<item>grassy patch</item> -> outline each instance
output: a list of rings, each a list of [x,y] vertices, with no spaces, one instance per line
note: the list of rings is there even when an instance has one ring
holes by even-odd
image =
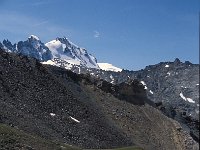
[[[33,136],[15,128],[8,126],[4,124],[0,124],[0,148],[1,150],[8,149],[14,149],[12,150],[19,149],[38,150],[80,150],[80,148],[73,147],[65,144],[58,143],[51,141],[45,139],[37,136]],[[125,148],[107,149],[104,150],[143,150],[143,149],[136,147],[127,147]]]
[[[16,149],[23,149],[36,150],[34,149],[41,150],[79,150],[79,148],[77,148],[64,144],[62,144],[47,140],[40,137],[34,136],[31,135],[17,129],[3,124],[0,124],[0,149],[11,149],[15,150]]]
[[[131,146],[131,147],[117,148],[113,149],[100,149],[103,150],[145,150],[143,149],[135,146]],[[92,149],[95,150],[99,150],[97,149]],[[89,150],[88,148],[87,150]]]
[[[142,148],[136,147],[124,147],[126,148],[122,148],[112,149],[115,150],[144,150]]]

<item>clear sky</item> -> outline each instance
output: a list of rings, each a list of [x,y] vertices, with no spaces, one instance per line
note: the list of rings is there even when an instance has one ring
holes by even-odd
[[[4,39],[8,39],[12,42],[16,42],[20,40],[26,40],[28,36],[32,34],[36,35],[45,43],[59,37],[65,36],[71,40],[75,44],[85,48],[97,58],[98,62],[107,62],[124,69],[135,70],[141,69],[148,65],[155,64],[164,61],[173,61],[176,57],[183,61],[188,60],[194,63],[199,63],[199,0],[0,0],[0,42]]]

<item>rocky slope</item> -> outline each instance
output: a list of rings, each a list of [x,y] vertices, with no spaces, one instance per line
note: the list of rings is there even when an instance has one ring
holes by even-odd
[[[100,111],[96,111],[94,106],[93,108],[90,103],[86,103],[83,98],[78,97],[72,93],[70,89],[67,88],[56,80],[55,77],[48,73],[45,67],[44,67],[36,60],[27,58],[23,56],[17,57],[1,51],[0,65],[0,119],[2,123],[8,124],[24,130],[29,133],[35,134],[47,138],[87,148],[100,148],[123,146],[132,145],[133,143],[124,133],[108,122],[106,118]]]
[[[16,129],[22,130],[30,134],[42,137],[46,139],[78,146],[84,148],[110,148],[136,145],[148,150],[155,149],[170,149],[175,150],[198,149],[198,144],[191,138],[189,134],[182,129],[179,123],[165,116],[153,107],[153,103],[146,97],[146,92],[143,85],[136,80],[121,84],[120,86],[111,84],[105,81],[85,75],[78,75],[65,69],[47,65],[43,65],[34,59],[7,53],[0,49],[0,122],[11,126]]]
[[[100,70],[84,68],[77,69],[72,67],[73,72],[80,73],[89,74],[92,76],[100,78],[105,80],[116,85],[127,81],[136,79],[140,81],[144,85],[147,92],[147,97],[152,100],[156,104],[157,108],[163,112],[166,115],[171,118],[176,120],[181,123],[182,127],[187,131],[191,133],[192,137],[197,141],[199,141],[199,64],[193,64],[187,61],[183,63],[178,58],[173,62],[162,62],[158,64],[148,66],[144,69],[136,71],[122,70],[121,72],[117,72]]]

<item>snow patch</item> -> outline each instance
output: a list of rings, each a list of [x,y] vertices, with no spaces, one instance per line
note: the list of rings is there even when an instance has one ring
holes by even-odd
[[[53,117],[57,114],[52,113],[49,114]]]
[[[181,86],[182,88],[187,89],[187,87]]]
[[[148,89],[145,82],[144,81],[140,81],[140,83],[142,83],[145,88],[143,89]]]
[[[195,103],[195,101],[193,99],[189,98],[186,99],[191,103]]]
[[[195,101],[194,100],[190,98],[186,98],[183,94],[182,92],[179,94],[182,99],[191,103],[195,103]]]
[[[153,91],[150,90],[149,92],[152,94],[154,94]]]
[[[172,74],[169,72],[167,72],[167,75],[170,76]]]
[[[111,73],[110,78],[112,80],[111,82],[113,85],[114,81],[114,78]]]
[[[70,116],[70,118],[74,121],[78,123],[80,123],[80,121]]]
[[[114,79],[112,75],[111,73],[110,78],[111,80],[115,80]]]
[[[198,86],[199,86],[199,84],[195,84]]]
[[[165,65],[166,68],[170,67],[168,66],[170,65]]]
[[[40,40],[37,36],[33,35],[32,35],[28,38],[34,38],[32,39]]]
[[[97,63],[100,68],[101,69],[107,71],[121,72],[123,70],[120,68],[116,67],[111,64],[107,63]]]
[[[56,65],[54,61],[50,60],[49,60],[45,62],[40,62],[43,64],[52,65]]]

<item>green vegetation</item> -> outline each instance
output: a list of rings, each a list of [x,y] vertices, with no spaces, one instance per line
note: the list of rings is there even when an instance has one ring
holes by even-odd
[[[79,148],[77,148],[64,144],[62,144],[44,139],[36,136],[33,136],[17,129],[3,124],[0,124],[0,148],[1,150],[8,149],[14,149],[12,150],[19,149],[26,149],[31,150],[35,149],[40,150],[79,150]]]
[[[117,148],[113,149],[100,149],[103,150],[143,150],[143,149],[135,146],[131,146],[131,147]],[[99,150],[97,149],[92,149],[95,150]],[[88,148],[87,150],[89,150]]]
[[[142,148],[136,147],[125,147],[127,148],[122,148],[112,149],[115,150],[144,150]]]
[[[43,138],[36,136],[31,135],[24,132],[13,127],[8,126],[4,124],[0,124],[0,148],[1,150],[8,149],[14,149],[12,150],[19,149],[26,149],[31,150],[35,149],[40,150],[80,150],[80,148],[73,147],[68,145],[55,142],[47,140]],[[136,147],[128,147],[124,148],[108,149],[105,150],[143,150],[143,149]]]

